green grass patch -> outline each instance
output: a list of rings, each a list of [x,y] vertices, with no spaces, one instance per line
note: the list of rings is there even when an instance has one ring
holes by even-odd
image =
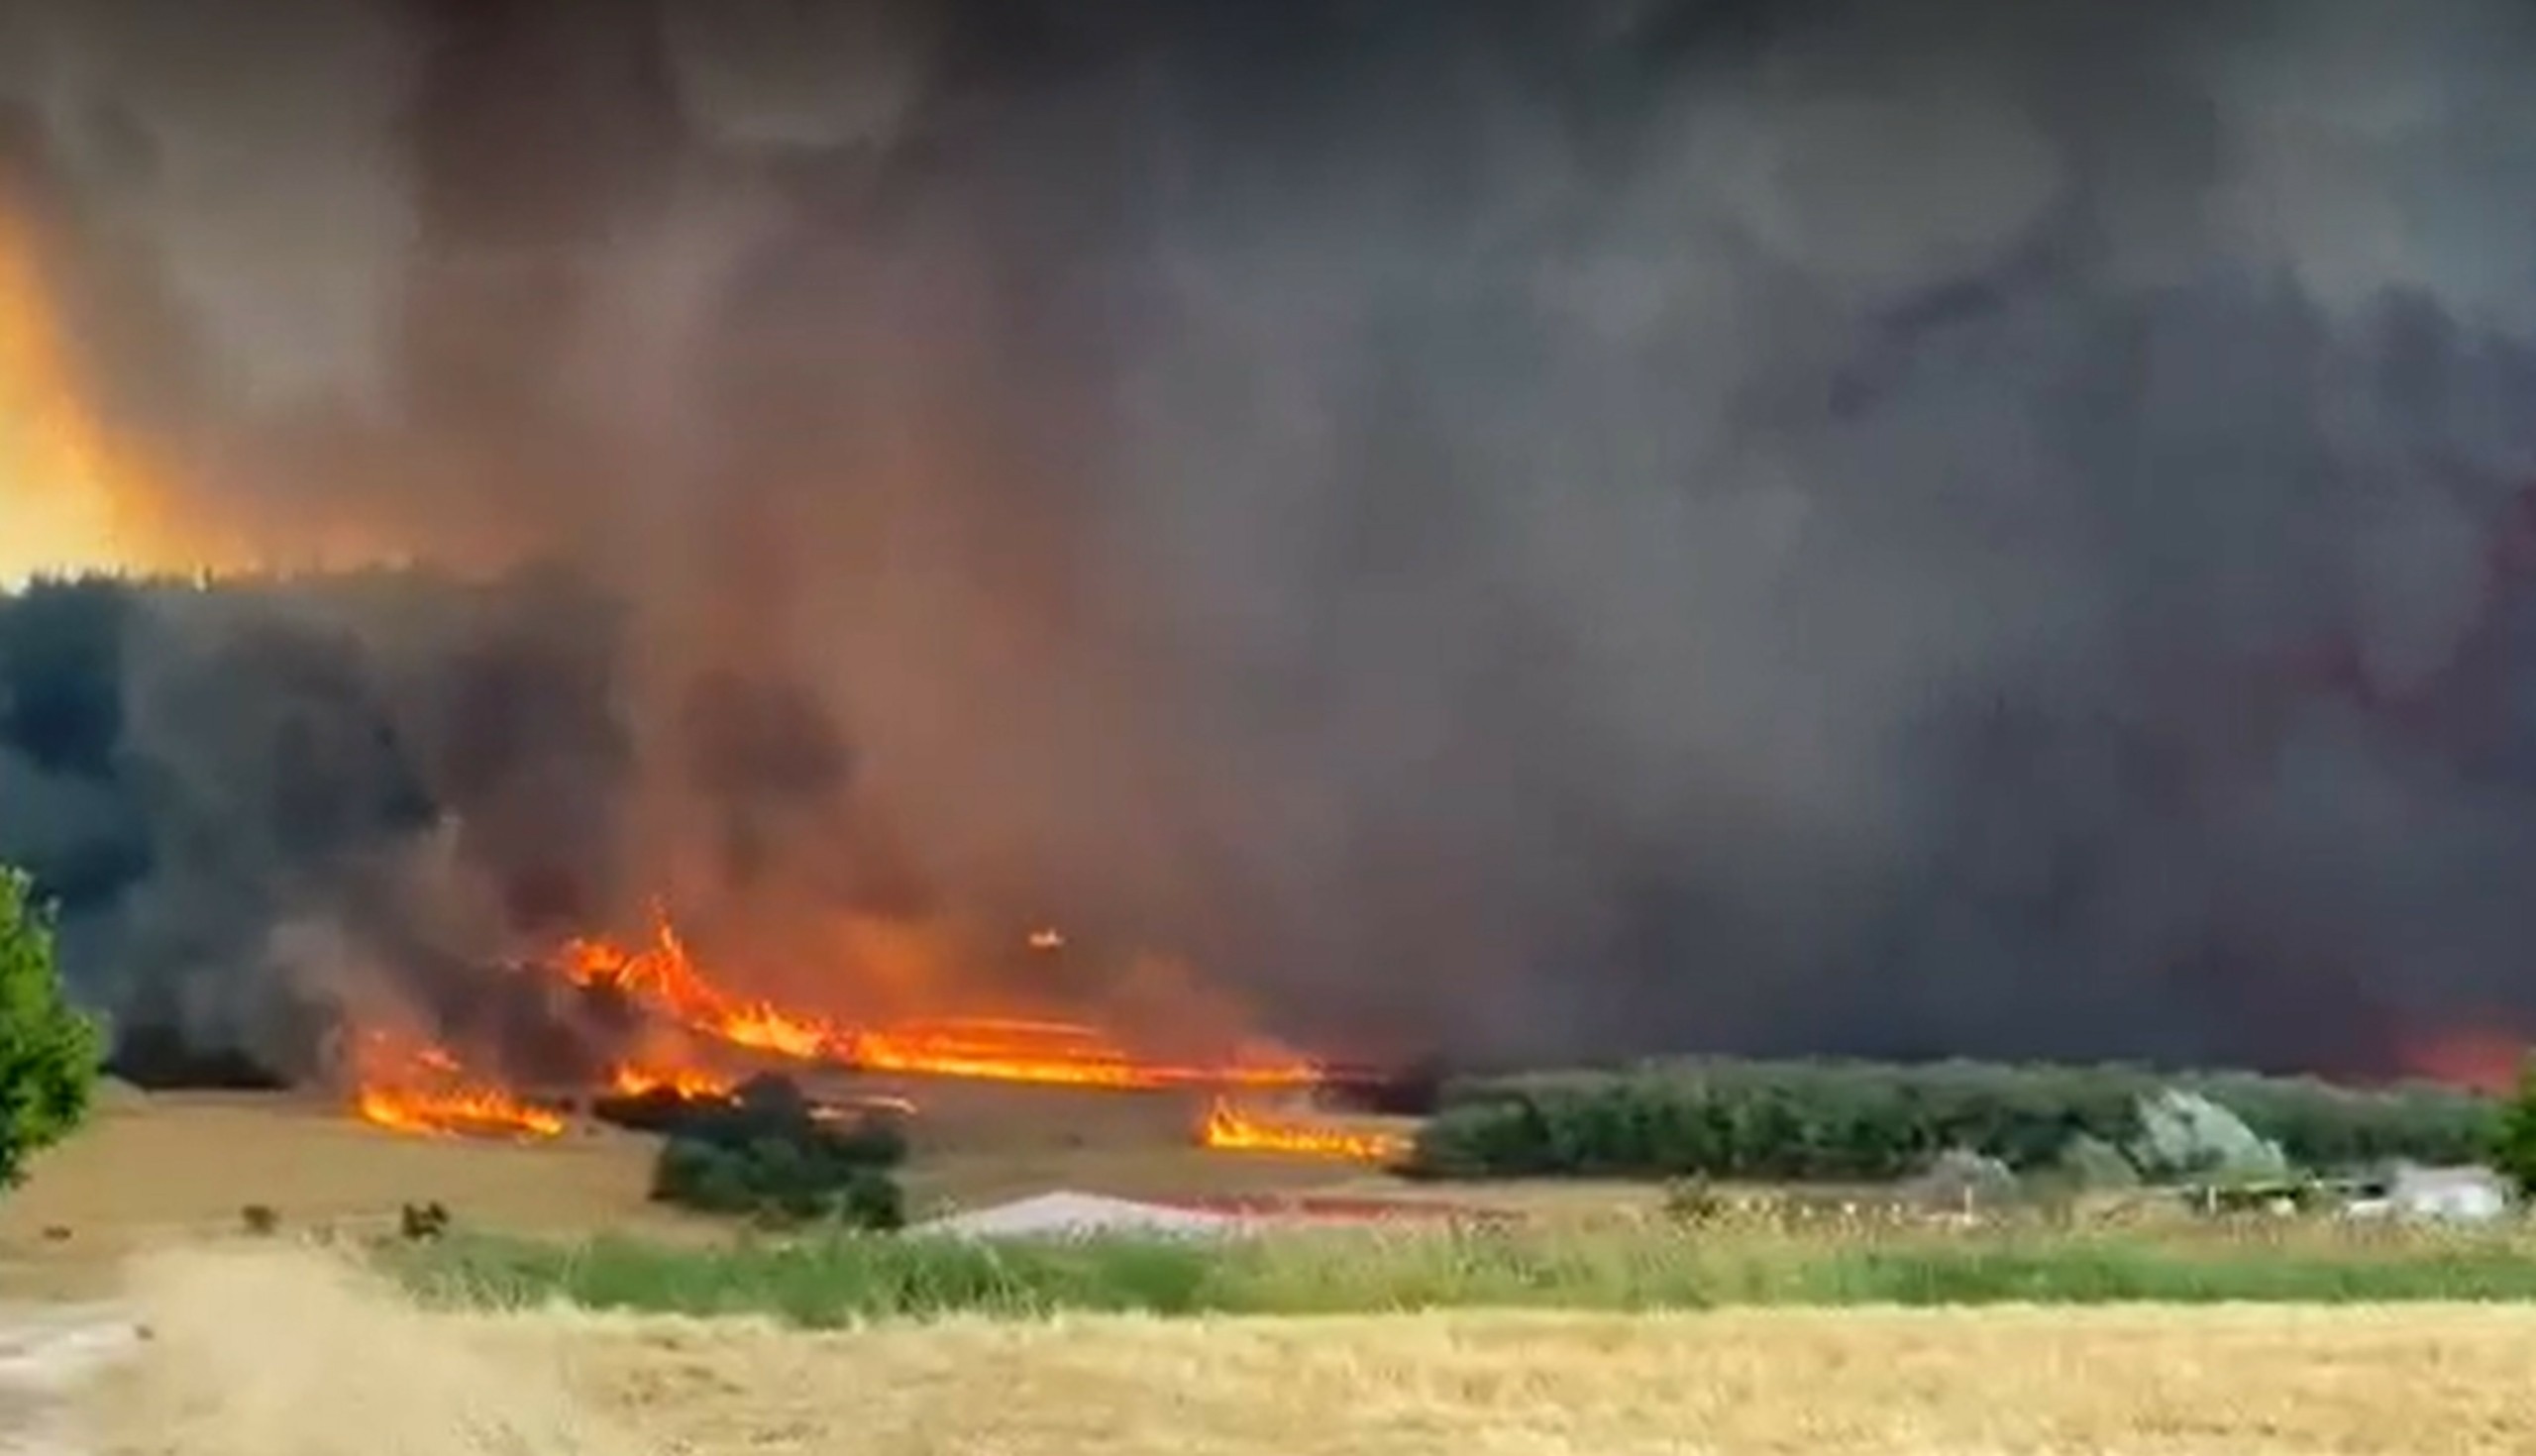
[[[2523,1229],[2460,1231],[2218,1226],[2177,1230],[1916,1229],[1851,1232],[1714,1230],[1653,1225],[1613,1229],[1297,1233],[1223,1242],[1134,1238],[990,1243],[848,1234],[694,1249],[613,1239],[570,1246],[477,1236],[388,1250],[381,1257],[407,1287],[437,1305],[511,1308],[554,1304],[698,1315],[761,1314],[818,1328],[869,1319],[973,1313],[1032,1317],[1067,1311],[1297,1314],[1505,1306],[1631,1310],[1774,1305],[2279,1301],[2536,1300],[2536,1240]]]

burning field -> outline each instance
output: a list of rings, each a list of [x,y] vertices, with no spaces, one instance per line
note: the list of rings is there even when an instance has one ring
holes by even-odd
[[[1546,1064],[1682,1051],[2101,1059],[2386,1075],[2458,1028],[2536,1028],[2529,657],[2536,303],[2518,269],[2524,17],[2493,0],[2388,21],[2240,0],[2205,18],[2127,11],[2069,33],[2007,3],[1385,7],[984,3],[749,8],[741,21],[689,0],[293,1],[249,25],[189,21],[186,7],[33,0],[0,14],[0,575],[97,572],[0,600],[0,850],[59,898],[70,973],[146,1081],[329,1086],[398,1126],[556,1135],[542,1100],[769,1063],[1186,1093],[1224,1142],[1274,1140],[1260,1094],[1308,1090],[1321,1062]],[[693,955],[657,943],[656,900]]]
[[[1278,1048],[1236,1049],[1217,1062],[1187,1062],[1140,1055],[1093,1027],[1065,1021],[965,1016],[870,1026],[734,992],[703,973],[666,913],[656,913],[651,940],[634,948],[581,938],[511,974],[550,986],[566,1004],[580,1000],[589,1022],[614,1025],[627,1052],[585,1087],[525,1090],[438,1043],[355,1030],[348,1064],[353,1111],[377,1127],[404,1134],[543,1140],[564,1136],[574,1114],[620,1099],[666,1098],[687,1104],[728,1098],[749,1070],[779,1069],[833,1086],[867,1086],[876,1078],[897,1089],[957,1081],[1124,1094],[1174,1093],[1204,1101],[1190,1136],[1204,1148],[1381,1164],[1406,1152],[1404,1136],[1319,1121],[1305,1110],[1340,1074]],[[924,1115],[920,1095],[847,1092],[837,1113],[883,1111],[919,1122]],[[1035,953],[1052,954],[1063,945],[1057,933],[1041,931],[1026,942]]]
[[[699,1232],[644,1192],[673,1166],[745,1183],[731,1150],[655,1127],[660,1109],[745,1114],[773,1087],[804,1138],[746,1141],[771,1166],[871,1133],[848,1189],[925,1202],[1067,1187],[1258,1208],[1269,1192],[1381,1183],[1433,1088],[1362,1069],[1612,1065],[1676,1054],[2126,1064],[2498,1082],[2536,1025],[2536,278],[2524,265],[2536,183],[2536,26],[2515,0],[2043,7],[2012,0],[890,0],[807,6],[704,0],[0,0],[0,854],[56,904],[61,971],[137,1091],[0,1204],[9,1245],[84,1258],[247,1224],[332,1232],[420,1199],[492,1233]],[[234,1452],[478,1441],[432,1419],[467,1396],[533,1450],[612,1449],[611,1418],[663,1423],[695,1449],[1516,1450],[2524,1450],[2524,1320],[2492,1310],[2250,1322],[2234,1315],[1340,1324],[944,1326],[807,1337],[420,1315],[288,1260],[172,1267],[114,1448]],[[1635,1309],[1658,1260],[1703,1257],[1670,1229],[1627,1247],[1415,1245],[1394,1267],[1396,1304],[1466,1273],[1513,1301],[1574,1275]],[[1848,1247],[1750,1269],[1817,1293],[1924,1270]],[[1118,1277],[1185,1305],[1216,1275],[1130,1248]],[[1721,1122],[1584,1097],[1574,1126],[1701,1131]],[[1523,1174],[1582,1142],[1518,1100]],[[921,1239],[840,1239],[768,1257],[911,1258]],[[1291,1308],[1340,1305],[1336,1265],[1280,1287]],[[519,1368],[559,1372],[513,1411],[494,1408]],[[2524,1279],[2522,1249],[2499,1245],[2476,1278]],[[2448,1279],[2436,1249],[2393,1280]]]

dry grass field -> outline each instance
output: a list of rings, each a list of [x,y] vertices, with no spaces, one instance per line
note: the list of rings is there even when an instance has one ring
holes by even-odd
[[[508,1316],[427,1314],[318,1255],[276,1251],[162,1255],[142,1265],[133,1292],[157,1333],[140,1361],[95,1392],[86,1412],[102,1456],[300,1456],[388,1449],[410,1456],[818,1453],[822,1456],[1405,1456],[1410,1453],[1972,1456],[2322,1456],[2326,1453],[2483,1456],[2536,1450],[2536,1407],[2525,1383],[2536,1348],[2536,1307],[2476,1306],[1779,1311],[1657,1316],[1482,1314],[1172,1322],[1127,1318],[889,1324],[816,1336],[745,1321],[672,1322],[558,1312]]]
[[[92,1293],[129,1252],[235,1230],[248,1203],[275,1208],[286,1228],[355,1231],[391,1225],[403,1202],[439,1200],[469,1226],[530,1236],[571,1238],[608,1231],[674,1239],[721,1236],[726,1226],[688,1219],[647,1202],[653,1141],[603,1128],[537,1145],[407,1137],[361,1125],[325,1099],[255,1093],[145,1094],[117,1088],[73,1140],[36,1160],[29,1184],[0,1198],[0,1294]],[[869,1083],[860,1090],[915,1092],[925,1111],[906,1181],[911,1207],[920,1214],[946,1202],[977,1202],[1063,1187],[1134,1197],[1249,1193],[1388,1183],[1320,1160],[1209,1153],[1189,1141],[1196,1108],[1185,1098],[949,1084]]]
[[[697,1321],[545,1308],[513,1313],[429,1312],[347,1263],[284,1243],[217,1244],[249,1201],[275,1205],[289,1227],[357,1229],[392,1218],[400,1201],[438,1198],[474,1228],[568,1238],[600,1230],[690,1240],[711,1229],[646,1206],[647,1141],[609,1132],[531,1147],[408,1139],[356,1126],[333,1107],[275,1097],[122,1095],[0,1208],[9,1292],[111,1294],[134,1304],[155,1332],[138,1359],[80,1400],[87,1448],[100,1456],[330,1456],[355,1449],[426,1456],[804,1453],[906,1456],[1393,1456],[1463,1451],[1587,1456],[1674,1453],[1918,1456],[2262,1456],[2536,1451],[2536,1304],[1742,1309],[1677,1313],[1443,1312],[1293,1318],[1089,1316],[894,1320],[817,1334],[751,1317]],[[983,1198],[1056,1185],[1152,1196],[1295,1189],[1417,1196],[1384,1179],[1322,1164],[1206,1154],[1181,1140],[1187,1109],[1162,1099],[1021,1094],[982,1088],[928,1098],[935,1139],[909,1171],[918,1201]],[[1652,1197],[1645,1190],[1491,1188],[1487,1200],[1551,1215],[1544,1228]],[[1598,1259],[1588,1235],[1569,1261]]]
[[[235,1230],[251,1202],[274,1207],[289,1227],[358,1229],[392,1222],[401,1203],[435,1198],[499,1227],[567,1236],[597,1227],[637,1227],[668,1233],[675,1223],[647,1209],[643,1196],[651,1151],[643,1140],[606,1134],[538,1147],[404,1138],[365,1127],[328,1104],[271,1095],[192,1094],[145,1097],[125,1093],[111,1099],[74,1138],[36,1160],[29,1183],[0,1199],[0,1288],[11,1294],[87,1293],[133,1250]]]

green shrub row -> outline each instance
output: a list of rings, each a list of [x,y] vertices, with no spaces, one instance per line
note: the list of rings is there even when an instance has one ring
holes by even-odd
[[[1812,1235],[1688,1230],[1666,1225],[1309,1233],[1236,1240],[1142,1237],[988,1242],[914,1236],[751,1240],[720,1248],[670,1247],[611,1238],[573,1247],[472,1236],[382,1248],[378,1256],[392,1275],[434,1305],[537,1309],[558,1300],[589,1307],[697,1315],[764,1314],[817,1327],[895,1316],[1047,1316],[1069,1311],[1272,1314],[1351,1313],[1457,1307],[1644,1310],[1726,1306],[2254,1301],[2536,1300],[2536,1262],[2524,1227],[2341,1229],[2268,1219],[2252,1225],[2221,1223],[2164,1234],[2148,1230],[2064,1231],[2014,1225],[1953,1233],[1853,1230]]]
[[[2168,1091],[2197,1093],[2233,1113],[2300,1168],[2334,1173],[2403,1160],[2434,1164],[2468,1163],[2484,1157],[2497,1127],[2498,1102],[2459,1090],[2418,1085],[2363,1090],[2313,1080],[2235,1074],[2174,1074],[2131,1066],[2054,1067],[1954,1063],[1911,1065],[1713,1059],[1639,1066],[1621,1071],[1542,1074],[1455,1085],[1420,1135],[1405,1171],[1434,1178],[1565,1177],[1641,1179],[1690,1176],[1779,1182],[1880,1182],[1912,1175],[1948,1149],[1974,1151],[2025,1174],[2141,1145],[2143,1100]]]
[[[902,1191],[889,1173],[905,1158],[906,1144],[898,1128],[871,1119],[839,1124],[819,1118],[791,1082],[767,1076],[744,1085],[732,1098],[654,1098],[613,1109],[624,1120],[667,1134],[653,1167],[653,1199],[705,1213],[750,1215],[768,1223],[830,1221],[865,1229],[895,1229],[904,1222]]]

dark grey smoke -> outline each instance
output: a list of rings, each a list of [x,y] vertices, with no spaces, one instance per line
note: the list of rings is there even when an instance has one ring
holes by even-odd
[[[201,1025],[268,1026],[260,991],[363,972],[403,987],[436,955],[473,965],[529,919],[602,918],[669,882],[773,938],[828,907],[1059,918],[1189,958],[1295,1036],[1339,1049],[1542,1058],[1687,1047],[2169,1057],[2358,1067],[2426,1027],[2536,1015],[2536,776],[2524,593],[2491,580],[2536,467],[2536,17],[2500,0],[2054,7],[1986,0],[772,3],[706,0],[20,4],[0,10],[13,198],[48,221],[117,415],[191,461],[191,497],[289,560],[345,533],[468,566],[552,554],[622,606],[621,640],[532,610],[473,623],[445,605],[313,606],[282,634],[187,608],[178,641],[129,656],[122,748],[169,779],[136,828],[50,777],[0,800],[0,846],[39,856],[81,813],[207,862],[160,861],[100,932],[91,984],[202,990]],[[300,922],[329,927],[284,977],[222,977],[200,949]],[[388,832],[409,770],[433,822]],[[438,638],[429,673],[387,666],[413,633]]]

